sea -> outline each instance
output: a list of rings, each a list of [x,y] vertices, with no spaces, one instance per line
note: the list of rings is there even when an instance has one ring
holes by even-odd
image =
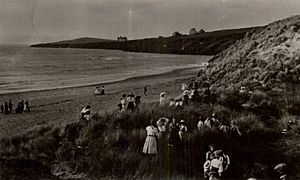
[[[200,67],[207,62],[208,56],[188,55],[158,54],[152,53],[142,53],[126,52],[118,50],[84,49],[62,48],[32,48],[27,46],[15,45],[0,45],[0,94],[29,91],[51,89],[81,86],[107,83],[112,82],[119,81],[134,77],[159,74],[169,72],[178,69]]]

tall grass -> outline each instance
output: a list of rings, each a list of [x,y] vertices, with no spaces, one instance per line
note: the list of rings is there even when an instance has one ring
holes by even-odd
[[[191,103],[180,110],[176,110],[167,106],[162,107],[155,103],[145,104],[141,104],[139,108],[133,112],[126,112],[121,114],[109,113],[102,115],[97,114],[93,116],[92,121],[88,123],[79,122],[59,127],[49,126],[40,127],[27,133],[6,139],[1,139],[0,144],[0,154],[2,158],[9,157],[28,159],[42,160],[48,164],[50,168],[55,164],[66,162],[71,166],[77,166],[73,173],[79,173],[83,172],[99,178],[129,178],[158,179],[175,178],[173,179],[200,178],[203,176],[203,165],[205,161],[205,154],[208,149],[209,144],[214,143],[218,149],[222,149],[230,156],[232,164],[225,178],[234,179],[246,178],[254,175],[258,178],[268,177],[272,177],[272,169],[276,162],[280,161],[286,156],[280,152],[276,151],[268,146],[273,143],[279,138],[281,125],[277,121],[275,130],[264,117],[250,110],[240,110],[236,108],[232,108],[231,104],[225,104],[227,98],[233,98],[228,94],[219,99],[220,104],[214,105],[199,103]],[[162,116],[170,119],[175,118],[178,122],[182,119],[186,121],[188,127],[188,131],[185,137],[183,149],[180,154],[173,156],[169,153],[163,154],[160,153],[154,157],[149,157],[141,153],[146,136],[145,128],[149,123],[151,119],[157,120]],[[204,128],[200,133],[196,128],[200,116],[209,117],[213,112],[221,119],[227,121],[236,120],[243,135],[239,138],[233,138],[217,129],[210,129]],[[229,101],[236,106],[236,101]]]

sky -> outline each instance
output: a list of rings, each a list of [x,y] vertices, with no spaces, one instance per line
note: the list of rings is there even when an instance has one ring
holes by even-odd
[[[170,36],[174,31],[178,31],[182,33],[188,33],[191,28],[201,29],[202,28],[207,31],[265,25],[277,20],[283,19],[293,15],[300,14],[300,0],[0,0],[0,44],[29,44],[47,42],[85,37],[94,37],[110,39],[115,39],[119,36],[126,36],[130,39],[136,39],[149,37]]]

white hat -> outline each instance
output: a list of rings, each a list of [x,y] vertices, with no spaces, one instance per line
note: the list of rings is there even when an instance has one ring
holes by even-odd
[[[186,95],[188,94],[188,90],[185,90],[183,94]]]
[[[159,95],[162,96],[166,95],[165,94],[165,92],[163,92]]]
[[[181,123],[185,123],[184,119],[183,121],[182,119],[180,122],[181,125]]]

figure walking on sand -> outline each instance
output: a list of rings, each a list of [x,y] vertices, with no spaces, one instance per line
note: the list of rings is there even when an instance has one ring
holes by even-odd
[[[156,121],[152,120],[150,121],[150,125],[146,127],[147,135],[144,145],[142,153],[149,155],[156,155],[158,151],[158,145],[157,141],[158,133],[158,129],[154,126]]]

